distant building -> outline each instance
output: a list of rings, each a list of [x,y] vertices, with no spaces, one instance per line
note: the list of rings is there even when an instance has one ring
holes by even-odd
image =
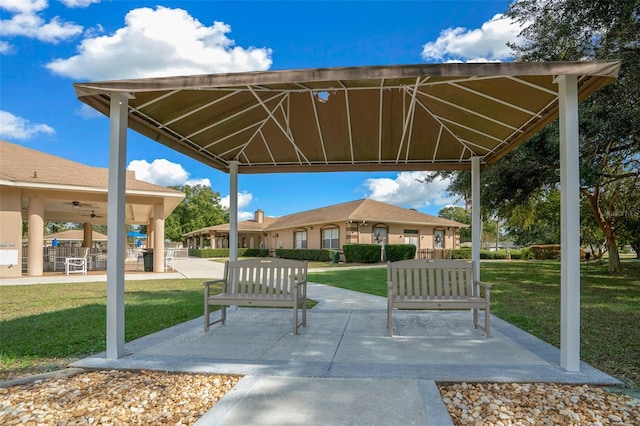
[[[266,248],[273,252],[276,248],[299,249],[335,249],[341,251],[344,244],[415,244],[418,250],[449,249],[460,248],[460,229],[469,226],[464,224],[369,199],[362,199],[275,218],[265,216],[263,210],[256,210],[253,220],[238,222],[238,246],[244,248]],[[189,248],[229,248],[229,224],[223,224],[192,231],[183,235]]]
[[[108,196],[108,169],[89,166],[8,142],[0,140],[0,278],[21,277],[24,266],[29,276],[41,276],[50,256],[45,251],[44,222],[65,222],[84,223],[83,238],[75,244],[93,249],[93,239],[92,224],[107,224]],[[154,270],[164,271],[164,220],[186,196],[182,192],[137,180],[133,171],[129,171],[126,176],[125,219],[127,224],[146,225],[151,233],[150,244],[154,244],[158,254],[154,259]],[[23,222],[27,222],[28,232],[26,246],[22,242]]]

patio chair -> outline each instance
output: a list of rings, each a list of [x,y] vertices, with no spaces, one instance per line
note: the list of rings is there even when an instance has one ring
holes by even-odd
[[[72,273],[78,273],[87,274],[87,267],[89,251],[89,248],[85,248],[85,252],[83,257],[71,257],[65,258],[65,274],[68,275]]]
[[[164,270],[167,271],[170,267],[172,271],[175,271],[175,249],[168,249],[165,255],[164,264]]]

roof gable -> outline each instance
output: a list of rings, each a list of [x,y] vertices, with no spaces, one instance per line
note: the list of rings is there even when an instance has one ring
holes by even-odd
[[[468,225],[416,211],[369,199],[362,199],[289,215],[278,218],[268,229],[272,230],[317,224],[351,221],[358,222],[366,221],[372,223],[376,222],[393,223],[406,223],[436,226],[467,227]]]

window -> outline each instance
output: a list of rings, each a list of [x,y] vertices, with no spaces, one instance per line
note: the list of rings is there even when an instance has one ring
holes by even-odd
[[[376,226],[373,230],[374,242],[376,244],[382,245],[383,244],[387,244],[388,242],[388,229],[385,227],[380,226]]]
[[[339,249],[339,230],[337,227],[335,228],[322,229],[322,249]]]
[[[445,248],[444,247],[444,230],[440,229],[434,231],[434,248],[441,249]]]
[[[296,231],[294,236],[295,242],[295,248],[298,249],[303,249],[307,248],[307,232],[306,230],[304,231]]]

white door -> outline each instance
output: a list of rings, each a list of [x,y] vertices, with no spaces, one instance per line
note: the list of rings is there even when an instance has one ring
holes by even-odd
[[[419,243],[419,237],[416,235],[412,235],[410,236],[405,236],[405,244],[414,244],[412,245],[416,246],[416,255],[417,255],[419,247],[418,245]]]

